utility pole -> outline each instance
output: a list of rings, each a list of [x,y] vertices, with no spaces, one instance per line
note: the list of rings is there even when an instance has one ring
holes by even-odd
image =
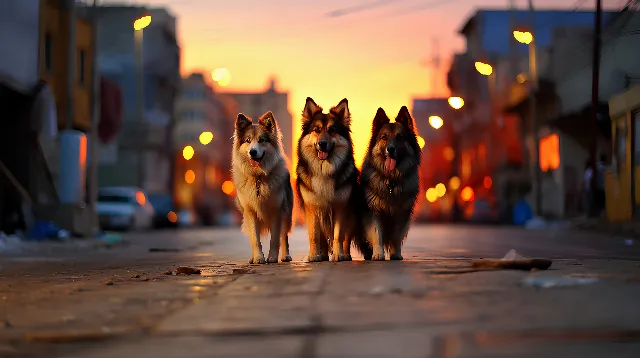
[[[532,131],[533,145],[533,172],[534,182],[533,189],[535,204],[535,212],[537,216],[542,216],[542,183],[540,163],[540,150],[539,125],[536,108],[537,104],[536,95],[538,88],[537,58],[536,53],[536,40],[537,34],[535,30],[535,13],[533,0],[528,0],[530,15],[531,31],[533,39],[529,45],[529,52],[530,92],[529,90],[530,119]]]
[[[594,26],[592,70],[592,95],[591,99],[592,111],[592,117],[589,125],[591,134],[590,148],[589,149],[591,163],[594,169],[595,167],[597,159],[597,136],[598,138],[597,128],[599,101],[599,83],[600,63],[601,41],[601,34],[602,30],[601,26],[602,8],[602,0],[596,0],[596,8]]]
[[[92,211],[92,225],[91,230],[93,234],[99,232],[99,226],[97,210],[98,174],[99,157],[98,148],[98,124],[101,111],[100,90],[100,72],[98,66],[99,61],[98,59],[99,51],[98,46],[99,32],[99,21],[98,0],[94,0],[91,11],[92,27],[91,80],[92,85],[91,96],[91,124],[89,136],[89,149],[90,157],[88,179],[89,183],[88,188],[89,192],[88,197],[89,206]]]
[[[74,107],[75,85],[75,78],[76,70],[75,66],[76,52],[76,9],[75,0],[62,0],[67,9],[68,15],[68,24],[69,30],[67,54],[68,57],[67,62],[68,69],[67,76],[67,87],[66,120],[65,129],[69,130],[73,129]]]
[[[438,77],[440,73],[440,69],[441,59],[439,49],[439,43],[438,39],[434,37],[431,42],[432,51],[432,55],[431,59],[422,61],[422,65],[427,67],[431,67],[430,75],[431,75],[430,91],[428,92],[433,96],[438,86],[439,82]]]

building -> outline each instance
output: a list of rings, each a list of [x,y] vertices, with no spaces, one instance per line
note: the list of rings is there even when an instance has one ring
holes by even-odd
[[[98,54],[100,74],[119,85],[124,100],[123,107],[123,125],[119,134],[115,140],[107,145],[101,146],[100,155],[99,182],[101,186],[116,185],[130,186],[136,185],[150,192],[171,193],[173,185],[174,146],[166,145],[172,141],[175,106],[181,80],[179,72],[180,64],[180,50],[176,38],[176,19],[165,9],[128,6],[103,6],[98,8],[99,14]],[[136,33],[133,27],[134,20],[147,15],[151,16],[150,25]],[[142,58],[135,56],[141,52]]]
[[[534,205],[533,196],[529,195],[533,184],[532,175],[532,165],[538,161],[531,156],[533,146],[530,134],[531,121],[527,120],[526,109],[521,103],[527,96],[527,84],[518,83],[528,72],[527,59],[528,47],[515,41],[511,31],[518,29],[526,30],[531,28],[531,12],[524,10],[496,10],[480,9],[472,16],[459,31],[466,41],[466,52],[455,56],[448,74],[448,85],[453,95],[463,97],[466,105],[462,110],[470,119],[464,123],[459,135],[461,178],[463,186],[481,189],[487,177],[491,179],[493,191],[504,220],[508,221],[513,203],[525,197]],[[557,41],[559,28],[581,28],[584,33],[593,24],[594,12],[580,11],[535,11],[533,29],[536,45],[540,50],[539,62],[543,61],[545,50],[551,48]],[[476,69],[476,61],[489,64],[494,68],[490,76],[482,76]],[[614,11],[603,12],[603,22],[606,28],[618,14]],[[550,81],[539,79],[540,92],[548,92]],[[537,111],[543,113],[552,112],[554,108],[547,102],[549,107]],[[556,45],[555,49],[565,54],[567,50]],[[514,110],[514,104],[520,104],[519,110]],[[555,143],[551,138],[546,143]]]
[[[252,93],[227,93],[236,101],[238,110],[248,116],[255,119],[268,111],[272,111],[280,127],[283,136],[284,152],[290,162],[292,159],[293,148],[298,144],[294,143],[293,132],[293,123],[292,116],[288,109],[288,92],[279,92],[276,88],[276,83],[275,79],[270,79],[268,88],[264,92]]]
[[[93,58],[92,23],[76,9],[74,0],[8,0],[3,3],[3,10],[0,16],[0,52],[13,55],[0,58],[0,80],[3,84],[0,107],[4,118],[0,132],[0,158],[16,181],[6,188],[3,184],[12,182],[3,180],[0,215],[3,219],[20,216],[11,215],[20,201],[30,203],[35,219],[52,220],[64,228],[77,234],[90,234],[96,227],[90,201],[85,192],[79,200],[88,205],[61,205],[59,197],[59,154],[57,136],[58,129],[72,129],[86,132],[91,130],[93,78]],[[27,218],[22,217],[22,226],[28,226]],[[19,192],[16,186],[20,186],[24,189]],[[7,227],[0,223],[2,231]]]
[[[236,112],[235,108],[229,106],[225,96],[214,92],[213,88],[205,79],[203,73],[194,73],[182,79],[182,90],[176,106],[176,125],[174,129],[174,142],[176,154],[175,191],[175,196],[177,203],[180,207],[192,207],[206,219],[211,217],[206,213],[215,212],[214,208],[228,207],[229,199],[221,190],[223,182],[230,179],[230,164],[233,134]],[[191,146],[195,153],[192,158],[187,159],[183,155],[183,149],[187,146]],[[184,178],[187,170],[192,170],[195,174],[195,181],[188,183]],[[212,134],[212,138],[203,137],[204,143],[201,139],[201,135],[208,132]],[[211,214],[216,217],[216,212]]]

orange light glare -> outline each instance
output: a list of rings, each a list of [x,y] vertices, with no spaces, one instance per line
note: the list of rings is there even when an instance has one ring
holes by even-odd
[[[483,180],[484,187],[487,189],[490,189],[492,185],[492,180],[489,176],[485,176]]]
[[[446,186],[442,183],[438,183],[435,187],[435,189],[437,197],[443,197],[446,193]]]
[[[449,188],[452,190],[457,190],[460,188],[461,182],[459,178],[460,177],[454,176],[449,181]]]
[[[225,181],[222,185],[222,190],[226,195],[230,195],[231,196],[235,190],[235,186],[234,186],[233,182],[229,181]]]
[[[448,100],[449,105],[456,110],[462,108],[464,105],[464,100],[460,97],[449,97]]]
[[[492,66],[486,63],[480,62],[475,62],[475,67],[478,72],[483,75],[488,76],[492,74],[493,70]]]
[[[429,188],[426,192],[426,199],[431,203],[435,202],[437,200],[438,196],[435,188]]]
[[[192,159],[195,153],[195,151],[193,147],[189,145],[187,146],[185,146],[183,150],[183,156],[185,160],[189,160]]]
[[[143,16],[134,21],[134,30],[138,31],[143,29],[150,25],[152,18],[151,16]]]
[[[176,223],[178,219],[178,217],[176,213],[172,211],[168,211],[170,212],[167,215],[167,219],[172,223]]]
[[[188,184],[192,184],[195,180],[195,172],[192,170],[187,170],[185,174],[185,182]]]
[[[525,31],[526,32],[518,31],[513,31],[514,38],[519,42],[525,44],[530,44],[533,40],[533,36],[531,32]]]
[[[441,117],[437,116],[430,116],[429,119],[429,123],[434,129],[438,129],[442,127],[443,125],[443,120]]]
[[[473,200],[474,194],[474,192],[472,188],[468,186],[464,188],[463,188],[461,192],[461,197],[463,201],[469,201]]]
[[[146,198],[143,192],[139,191],[137,191],[135,197],[137,202],[140,206],[144,206],[146,202]]]
[[[425,144],[425,140],[421,136],[417,136],[417,140],[418,144],[421,149],[423,148]]]

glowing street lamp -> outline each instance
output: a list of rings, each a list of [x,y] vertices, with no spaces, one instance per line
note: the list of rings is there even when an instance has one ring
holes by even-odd
[[[449,105],[453,108],[457,110],[462,108],[464,105],[464,100],[460,97],[449,97],[448,100]]]
[[[425,144],[425,140],[421,136],[417,136],[417,140],[418,144],[421,149],[423,148]]]
[[[493,69],[491,65],[486,63],[480,62],[475,62],[475,67],[477,71],[481,74],[486,76],[490,76],[493,72]]]
[[[212,141],[213,137],[213,133],[211,132],[205,131],[207,132],[202,132],[199,137],[199,140],[201,144],[206,145],[210,143]]]
[[[148,15],[147,16],[143,16],[135,20],[133,26],[134,26],[134,30],[138,31],[142,30],[151,24],[152,17]]]
[[[520,43],[529,45],[533,40],[533,36],[531,32],[525,31],[513,31],[514,38]]]
[[[442,127],[444,122],[442,118],[438,116],[430,116],[429,119],[429,124],[436,130]]]
[[[185,146],[183,150],[183,157],[185,160],[189,160],[192,159],[195,153],[194,149],[193,147],[188,145],[189,146]]]

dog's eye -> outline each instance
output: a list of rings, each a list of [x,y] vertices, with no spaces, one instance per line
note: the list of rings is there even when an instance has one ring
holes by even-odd
[[[388,140],[388,136],[386,135],[382,135],[380,139],[385,141]]]
[[[315,134],[316,133],[320,133],[321,132],[321,128],[317,127],[315,128],[314,129]]]
[[[270,142],[270,138],[268,137],[260,137],[258,141],[260,143],[266,142]]]
[[[246,138],[245,141],[245,143],[250,143],[251,141],[251,139],[250,138]]]
[[[328,133],[332,135],[333,134],[336,132],[335,128],[332,126],[328,128]]]

